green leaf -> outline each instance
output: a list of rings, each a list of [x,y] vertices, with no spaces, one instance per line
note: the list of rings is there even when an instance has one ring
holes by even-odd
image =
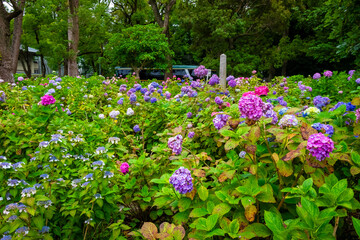
[[[229,212],[231,208],[231,206],[226,203],[221,203],[217,205],[213,208],[212,214],[219,214],[217,215],[222,216]]]
[[[271,203],[275,203],[276,201],[274,197],[273,189],[270,184],[266,184],[261,187],[261,193],[256,196],[256,200],[257,199],[262,202]]]
[[[44,220],[42,216],[38,215],[38,216],[32,218],[32,221],[39,230],[41,230],[44,225]]]
[[[226,137],[230,137],[237,138],[237,134],[230,130],[226,129],[221,129],[220,132],[220,134]]]
[[[200,186],[198,190],[198,194],[201,200],[204,201],[208,198],[208,189],[206,187],[202,186]]]
[[[355,230],[359,237],[360,237],[360,220],[353,217],[352,218],[352,219]]]
[[[279,234],[285,230],[281,217],[277,214],[270,211],[265,211],[264,216],[266,224],[267,227],[275,234]]]
[[[179,201],[178,205],[180,212],[182,212],[186,210],[190,207],[191,203],[191,200],[188,198],[181,198]]]
[[[206,223],[207,229],[205,230],[209,231],[213,229],[216,224],[219,217],[219,215],[218,214],[214,214],[210,216],[206,219]]]
[[[241,232],[241,236],[250,239],[256,237],[266,238],[267,237],[271,235],[271,232],[268,227],[263,224],[259,223],[254,223],[250,225],[249,225]]]
[[[302,185],[302,189],[304,193],[307,193],[313,185],[313,179],[311,178],[309,178],[305,180]]]
[[[208,238],[215,236],[224,236],[225,234],[225,232],[221,229],[218,228],[206,234],[205,237]]]
[[[239,224],[238,220],[236,219],[235,219],[230,223],[229,227],[230,233],[234,233],[234,234],[238,233],[240,225]]]
[[[189,216],[190,217],[196,218],[197,217],[201,217],[207,215],[208,213],[207,209],[203,208],[196,208],[192,210]]]
[[[229,139],[225,144],[224,149],[225,147],[226,152],[227,151],[231,150],[235,148],[239,145],[240,141],[238,140],[233,139]]]
[[[336,197],[337,198],[347,187],[347,180],[345,179],[343,179],[339,181],[332,187],[331,191]]]
[[[352,161],[358,166],[360,166],[360,156],[357,152],[353,151],[351,154]]]

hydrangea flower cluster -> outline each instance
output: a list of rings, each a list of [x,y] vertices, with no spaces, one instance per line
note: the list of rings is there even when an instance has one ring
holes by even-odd
[[[360,122],[360,108],[358,109],[357,109],[355,113],[356,117],[356,123]]]
[[[176,191],[177,191],[181,194],[185,194],[191,192],[193,189],[193,182],[192,184],[193,179],[191,176],[191,172],[187,169],[183,167],[181,167],[177,170],[176,170],[170,178],[169,180],[170,184],[172,184]]]
[[[315,107],[311,107],[307,108],[304,112],[305,116],[316,114],[320,113],[320,112],[319,108]]]
[[[320,73],[316,73],[313,75],[313,79],[317,79],[321,78],[321,74]]]
[[[195,76],[200,77],[198,78],[202,78],[206,76],[207,76],[208,72],[208,70],[204,67],[206,66],[200,65],[198,68],[194,69],[194,72]]]
[[[110,112],[109,115],[111,118],[116,119],[116,117],[121,113],[118,111],[114,110]]]
[[[179,134],[174,137],[169,138],[168,141],[168,146],[172,151],[174,153],[177,155],[181,154],[182,148],[182,143],[183,139],[182,135]]]
[[[220,83],[220,78],[215,74],[213,74],[209,81],[209,85],[213,85],[212,86]]]
[[[195,133],[193,132],[189,132],[188,135],[189,138],[193,138],[195,135]]]
[[[334,127],[331,125],[324,124],[320,123],[314,123],[313,125],[312,123],[312,127],[316,130],[318,131],[322,131],[323,128],[325,132],[325,134],[328,134],[329,138],[330,136],[331,138],[334,133]]]
[[[271,124],[276,124],[278,121],[277,113],[273,110],[269,110],[265,112],[264,115],[264,116],[268,118],[272,118],[272,120]]]
[[[134,132],[136,133],[140,131],[141,130],[139,126],[140,125],[135,125],[133,128]]]
[[[216,97],[215,98],[215,103],[218,105],[222,105],[223,104],[223,100],[218,96]]]
[[[228,85],[233,88],[236,87],[237,83],[236,80],[230,80],[229,82],[228,80]]]
[[[260,97],[253,95],[248,95],[240,98],[239,103],[239,109],[243,116],[244,114],[248,119],[257,121],[258,120],[260,119],[263,114],[263,111],[264,103]]]
[[[121,164],[120,168],[121,172],[125,175],[126,174],[129,172],[129,164],[126,162],[125,162]]]
[[[45,96],[41,97],[41,104],[44,106],[54,104],[56,102],[55,98],[51,95],[43,95]]]
[[[332,71],[325,71],[324,73],[324,77],[325,76],[330,78],[333,74]]]
[[[227,81],[235,80],[235,77],[231,75],[227,77],[226,80]]]
[[[293,127],[298,125],[298,122],[297,118],[293,115],[286,114],[288,115],[284,115],[279,122],[279,126],[284,127]]]
[[[218,116],[217,114],[213,120],[213,123],[215,127],[215,128],[219,130],[225,126],[229,118],[229,116],[225,114],[219,114]]]
[[[327,157],[329,157],[329,154],[333,151],[334,147],[334,142],[328,137],[327,137],[321,133],[316,133],[318,134],[314,134],[309,137],[307,145],[307,149],[309,150],[311,155],[315,157],[318,161],[322,161],[323,160]]]
[[[269,90],[267,86],[262,86],[255,88],[255,94],[261,96],[261,95],[265,95],[266,96],[268,94]]]
[[[313,101],[313,104],[318,108],[321,110],[323,110],[321,109],[330,103],[330,99],[328,97],[316,96]]]
[[[193,112],[188,112],[187,114],[187,118],[191,118],[193,114],[191,113]]]

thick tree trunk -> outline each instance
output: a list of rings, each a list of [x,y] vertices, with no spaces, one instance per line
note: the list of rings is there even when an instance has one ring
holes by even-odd
[[[175,4],[177,0],[171,0],[166,4],[165,9],[163,16],[161,16],[156,0],[150,0],[147,2],[151,5],[155,18],[156,21],[161,28],[163,28],[163,32],[166,36],[168,38],[169,44],[170,46],[170,33],[169,29],[170,23],[170,13],[172,8]],[[165,81],[168,77],[172,78],[173,74],[172,63],[172,59],[171,55],[167,55],[166,57],[168,65],[166,70],[165,72],[164,79]]]
[[[20,47],[22,31],[23,11],[14,19],[14,25],[12,43],[12,52],[13,56],[12,61],[13,59],[12,68],[13,74],[15,74],[17,70]],[[19,6],[22,10],[23,9],[25,4],[25,0],[21,0],[19,4]]]
[[[23,12],[15,0],[10,0],[14,11],[9,13],[6,9],[2,1],[0,1],[0,79],[3,79],[4,81],[14,83],[13,70],[13,56],[11,40],[10,24],[11,20],[15,18]]]
[[[25,73],[27,77],[27,78],[31,78],[31,65],[29,59],[28,52],[27,50],[24,54],[24,52],[20,52],[19,54],[19,58],[22,65]]]
[[[64,76],[68,75],[68,62],[65,58],[64,63]]]
[[[46,73],[46,68],[44,60],[44,58],[43,54],[40,54],[41,66],[40,66],[42,74],[42,77],[45,77]]]
[[[288,60],[284,60],[282,64],[282,76],[286,77],[286,73]]]
[[[79,37],[79,23],[78,16],[79,0],[69,0],[69,5],[70,13],[68,21],[68,31],[69,49],[68,70],[68,75],[71,76],[76,76],[80,73],[78,73],[77,58],[78,51]]]

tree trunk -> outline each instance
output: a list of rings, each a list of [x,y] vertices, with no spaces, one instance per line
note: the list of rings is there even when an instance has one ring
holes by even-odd
[[[69,0],[69,4],[70,14],[68,20],[68,32],[69,48],[68,69],[68,75],[71,76],[76,76],[80,73],[78,73],[77,58],[78,51],[79,37],[79,23],[78,16],[79,0]]]
[[[140,80],[140,68],[134,68],[135,73],[136,75],[135,74],[136,78],[136,79]]]
[[[13,74],[15,74],[17,70],[20,47],[22,31],[23,11],[14,19],[13,39],[12,40],[12,49],[13,59],[12,57],[13,65]],[[19,6],[22,10],[23,9],[25,4],[25,0],[20,0]]]
[[[11,20],[15,18],[23,12],[15,0],[10,0],[14,11],[9,13],[6,9],[2,1],[0,1],[0,57],[1,55],[0,62],[0,78],[7,82],[14,83],[13,70],[13,56],[11,40],[10,24]]]
[[[42,53],[40,55],[41,64],[40,69],[41,67],[42,77],[45,77],[46,73],[46,68],[44,60],[44,57]]]
[[[68,62],[66,58],[64,61],[64,76],[68,75]]]
[[[21,51],[19,54],[19,58],[22,65],[25,73],[27,77],[27,78],[31,78],[31,64],[29,58],[29,53],[27,49],[26,52]]]
[[[165,34],[168,39],[168,40],[170,46],[170,37],[171,37],[169,29],[170,23],[170,13],[172,8],[175,4],[177,0],[171,0],[166,4],[165,9],[163,16],[161,16],[156,0],[150,0],[147,2],[151,5],[155,18],[156,21],[161,28],[163,28],[163,33]],[[165,81],[168,77],[172,78],[173,74],[172,63],[172,58],[170,54],[166,56],[166,57],[168,64],[167,68],[165,72],[164,79]]]

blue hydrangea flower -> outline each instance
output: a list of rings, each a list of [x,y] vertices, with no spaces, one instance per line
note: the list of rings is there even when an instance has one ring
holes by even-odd
[[[181,194],[185,194],[191,192],[193,189],[193,185],[192,181],[193,179],[191,176],[191,172],[187,169],[183,167],[181,167],[177,170],[176,170],[170,178],[169,181],[174,187],[176,191],[177,191]]]

